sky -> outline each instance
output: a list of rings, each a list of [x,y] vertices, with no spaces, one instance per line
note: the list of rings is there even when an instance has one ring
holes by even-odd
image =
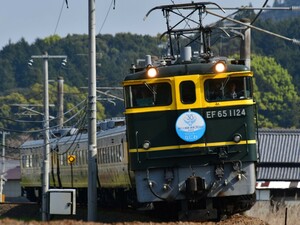
[[[56,34],[61,37],[65,37],[69,34],[88,34],[88,0],[67,0],[68,4],[68,9],[65,0],[1,0],[0,5],[0,50],[9,43],[16,43],[23,37],[30,45],[37,39],[42,39],[51,35]],[[96,4],[96,34],[114,34],[122,32],[130,32],[134,34],[147,34],[154,36],[158,33],[163,33],[166,28],[165,21],[160,10],[155,11],[144,21],[145,14],[152,8],[161,5],[167,5],[175,3],[187,3],[191,0],[99,0],[95,0]],[[250,2],[255,7],[260,7],[264,4],[265,0],[213,0],[222,7],[237,7],[249,5]],[[218,19],[208,16],[207,23],[212,23]],[[269,0],[268,5],[272,7],[274,0]],[[228,14],[234,11],[227,11]]]

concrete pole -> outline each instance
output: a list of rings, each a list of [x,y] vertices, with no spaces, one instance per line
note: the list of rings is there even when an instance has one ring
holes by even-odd
[[[63,77],[58,76],[57,92],[57,96],[58,112],[57,118],[58,122],[58,128],[62,129],[61,128],[63,127],[64,117],[64,107],[63,103],[64,93],[63,84],[64,86],[64,81]]]
[[[52,55],[49,56],[47,52],[43,55],[37,55],[31,56],[32,59],[36,58],[39,59],[43,59],[44,63],[44,118],[44,148],[43,157],[42,178],[42,220],[45,221],[49,220],[48,207],[49,203],[48,198],[49,183],[50,163],[51,158],[50,157],[50,146],[49,123],[49,109],[48,76],[48,60],[51,58],[67,58],[67,56],[63,55],[52,56]]]
[[[8,132],[6,132],[2,131],[2,167],[0,181],[0,202],[4,202],[3,193],[3,187],[5,183],[5,154],[5,135],[10,133]]]
[[[46,52],[44,58],[43,56],[44,64],[44,144],[43,165],[43,172],[42,193],[43,193],[42,200],[42,220],[47,222],[48,218],[48,209],[47,205],[48,201],[47,197],[49,188],[49,182],[50,160],[50,156],[49,135],[49,103],[48,82],[48,53]]]
[[[88,110],[88,217],[88,221],[96,221],[97,217],[96,215],[97,203],[97,177],[96,160],[97,156],[96,127],[96,51],[95,18],[95,0],[89,0],[88,14],[89,16],[89,71]]]
[[[245,60],[245,64],[249,69],[250,71],[251,67],[251,29],[252,28],[248,27],[243,30],[244,37],[241,41],[240,55],[240,59]],[[242,19],[241,22],[247,25],[250,25],[250,20],[248,19]]]

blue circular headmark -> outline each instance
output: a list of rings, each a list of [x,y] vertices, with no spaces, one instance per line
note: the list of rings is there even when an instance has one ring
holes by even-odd
[[[183,140],[189,142],[194,142],[200,139],[204,134],[206,129],[206,125],[204,120],[202,116],[195,112],[189,111],[180,115],[177,120],[175,125],[176,131],[179,137]]]

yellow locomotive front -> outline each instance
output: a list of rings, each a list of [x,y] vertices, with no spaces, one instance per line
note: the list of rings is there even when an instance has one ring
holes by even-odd
[[[231,207],[234,212],[250,208],[255,200],[255,174],[256,148],[254,119],[255,115],[254,108],[255,103],[252,96],[252,73],[243,65],[226,64],[226,71],[217,73],[213,71],[219,63],[195,64],[187,62],[182,64],[156,67],[157,73],[156,77],[147,78],[147,69],[128,75],[123,83],[125,92],[127,133],[130,163],[130,169],[134,171],[138,198],[139,202],[174,202],[174,205],[196,203],[197,207],[203,209],[203,215],[209,210],[212,218],[218,215],[220,210],[227,210]],[[209,200],[214,209],[208,209],[206,204]],[[233,83],[237,87],[233,93]]]

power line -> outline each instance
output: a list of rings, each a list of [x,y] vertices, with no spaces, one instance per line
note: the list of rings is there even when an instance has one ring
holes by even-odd
[[[114,4],[113,10],[114,8],[115,10],[115,0],[112,0],[107,12],[104,20],[100,28],[99,33],[100,34],[102,30],[102,28],[104,27],[104,23],[105,24],[111,9],[113,4]]]
[[[70,129],[73,128],[77,129],[76,134],[82,133],[80,131],[84,126],[85,119],[87,114],[86,110],[82,110],[83,114],[79,117],[81,119],[77,120],[77,123],[73,124],[75,125],[70,128]],[[51,144],[58,141],[63,138],[68,136],[68,135],[66,132],[64,136],[63,134],[62,136],[50,139],[48,139],[53,141],[49,144]],[[34,148],[39,148],[45,146],[45,144],[41,144],[41,145],[34,146]],[[21,147],[21,146],[18,148],[33,148],[32,146],[28,147]],[[74,137],[74,135],[70,135],[70,139],[72,137]],[[68,142],[68,141],[69,140],[65,141]],[[26,141],[23,143],[24,144]],[[85,107],[84,109],[86,109]]]
[[[5,120],[6,120],[19,123],[42,123],[45,121],[43,120],[44,121],[38,120],[25,120],[15,119],[13,118],[0,116],[0,119]],[[64,116],[68,114],[74,110],[77,109],[78,106],[83,103],[87,101],[87,99],[84,100],[69,110],[63,114]],[[57,119],[57,117],[53,117],[52,119],[49,119],[49,121],[53,121]],[[23,115],[26,116],[26,114]],[[42,114],[41,112],[40,114]]]
[[[63,0],[62,3],[61,9],[59,15],[56,25],[54,32],[54,36],[55,35],[60,21],[62,13],[64,6],[65,2],[66,4],[68,9],[68,1],[67,0]]]
[[[7,129],[9,128],[0,127],[0,132],[1,130],[14,133],[23,133],[28,134],[44,132],[46,130],[44,129],[27,130],[25,131],[21,130]],[[62,124],[66,124],[75,119],[78,117],[80,118],[82,117],[81,113],[88,107],[85,105],[81,108],[73,115]],[[64,115],[68,114],[79,107],[81,104],[86,103],[87,99],[85,99],[79,103],[71,109],[68,111],[64,113]],[[20,122],[19,120],[17,120],[5,117],[0,117],[0,119],[7,120],[15,122]],[[45,121],[46,120],[40,121],[22,121],[22,119],[21,122],[27,123],[34,123],[32,122],[39,123],[44,123]],[[57,125],[49,127],[50,130],[53,130],[59,127],[59,125]],[[79,121],[81,120],[77,120],[77,122]],[[55,120],[56,118],[52,119]]]
[[[255,18],[252,20],[251,25],[254,24],[254,23],[260,15],[262,13],[263,9],[262,9],[257,13],[257,14]],[[269,0],[265,0],[265,2],[262,7],[263,8],[265,8],[265,7],[267,4]]]
[[[28,138],[28,139],[23,142],[23,143],[16,147],[14,146],[0,144],[0,146],[5,146],[6,148],[18,150],[23,149],[36,149],[40,148],[45,147],[45,146],[44,142],[43,144],[24,146],[22,148],[22,145],[28,141],[29,137]],[[49,139],[49,144],[47,144],[51,146],[54,143],[56,143],[60,141],[62,138],[70,137],[63,142],[65,144],[72,138],[74,138],[74,135],[72,135],[68,136],[68,133],[65,133],[65,134],[59,137]],[[79,131],[83,128],[83,123],[86,117],[86,111],[81,117],[82,119],[78,121],[78,125],[76,135],[74,141],[74,143],[77,139],[77,136],[81,135],[83,133]],[[32,144],[37,143],[38,140],[32,140]],[[74,144],[73,142],[72,146],[69,146],[68,150],[65,151],[67,152]],[[39,140],[41,140],[40,138]]]

